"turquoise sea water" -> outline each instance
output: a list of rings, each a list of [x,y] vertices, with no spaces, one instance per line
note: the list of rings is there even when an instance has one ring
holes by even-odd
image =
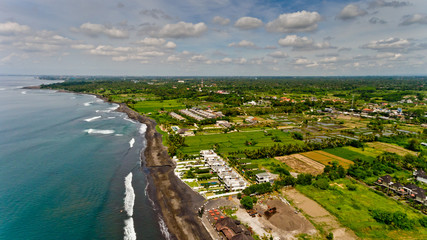
[[[0,239],[136,239],[164,239],[158,224],[159,220],[145,192],[146,184],[146,176],[139,163],[140,155],[145,143],[143,125],[130,121],[124,114],[113,111],[117,106],[105,103],[92,96],[43,90],[25,90],[19,88],[23,86],[39,85],[44,82],[30,77],[0,76]],[[126,176],[128,181],[125,187]]]

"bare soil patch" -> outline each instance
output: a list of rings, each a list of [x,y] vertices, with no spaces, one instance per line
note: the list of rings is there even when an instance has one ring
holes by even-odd
[[[304,233],[311,235],[316,234],[317,232],[313,225],[300,213],[296,211],[293,207],[284,202],[277,197],[267,197],[259,199],[256,205],[255,210],[260,214],[255,217],[251,217],[244,209],[240,208],[236,213],[237,218],[249,226],[259,235],[272,236],[275,240],[293,239],[296,235]],[[266,215],[264,214],[267,209],[276,207],[276,213],[271,216],[267,219]]]
[[[322,173],[325,166],[320,163],[315,161],[300,154],[291,154],[293,155],[286,156],[276,157],[276,159],[282,162],[283,162],[296,171],[302,173],[309,173],[313,175],[317,175]]]

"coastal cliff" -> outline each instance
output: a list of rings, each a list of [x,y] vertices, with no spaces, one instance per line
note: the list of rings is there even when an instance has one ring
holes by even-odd
[[[202,224],[197,215],[197,210],[204,203],[204,198],[195,192],[178,178],[174,173],[175,164],[170,158],[165,147],[162,145],[162,135],[155,130],[156,122],[152,119],[141,115],[134,111],[124,104],[120,104],[117,111],[123,112],[127,114],[129,118],[139,121],[147,126],[145,136],[147,141],[147,145],[143,156],[141,156],[141,160],[144,165],[149,171],[148,177],[149,185],[148,189],[149,193],[152,197],[157,209],[159,209],[171,235],[171,239],[211,239],[210,235]]]

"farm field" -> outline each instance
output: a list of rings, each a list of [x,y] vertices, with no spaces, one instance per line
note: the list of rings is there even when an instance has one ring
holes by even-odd
[[[336,161],[345,168],[347,168],[348,169],[353,162],[347,159],[331,154],[330,153],[318,150],[319,151],[314,151],[302,153],[300,154],[302,155],[318,162],[322,163],[323,165],[327,165],[331,163],[332,161]]]
[[[424,216],[411,208],[386,197],[378,194],[363,185],[357,184],[357,189],[354,191],[347,190],[347,186],[353,183],[348,179],[339,179],[333,187],[327,190],[321,190],[313,186],[302,186],[298,185],[296,189],[317,202],[327,210],[338,218],[343,225],[353,230],[357,236],[363,239],[427,239],[427,228],[423,228],[417,221]],[[390,227],[374,220],[369,211],[374,209],[378,209],[393,212],[399,211],[407,214],[409,219],[414,220],[414,230],[402,230]]]
[[[377,142],[373,142],[371,143],[367,143],[368,146],[379,150],[384,151],[395,153],[401,156],[403,156],[407,154],[416,155],[416,153],[410,150],[408,150],[402,147],[387,143]]]
[[[181,149],[184,154],[198,154],[201,150],[208,149],[212,149],[214,144],[218,144],[219,147],[216,151],[220,153],[224,153],[233,152],[246,149],[252,150],[277,144],[301,142],[293,139],[290,135],[279,130],[268,130],[267,132],[272,134],[267,137],[263,131],[245,132],[234,132],[225,134],[221,134],[199,135],[187,137],[185,138],[185,142],[186,146]],[[274,142],[271,138],[276,135],[282,142]],[[247,146],[245,143],[247,141],[256,141],[256,144]]]
[[[135,110],[141,113],[146,113],[160,111],[162,107],[164,110],[168,111],[176,109],[182,109],[186,106],[180,103],[175,99],[172,100],[162,100],[146,101],[142,101],[138,102],[135,104],[131,105]]]
[[[342,148],[324,149],[323,151],[337,156],[343,158],[353,161],[356,159],[362,159],[371,162],[375,160],[376,156],[380,155],[383,152],[372,148],[365,148],[365,150],[360,149],[352,147],[340,147]]]
[[[276,159],[282,162],[283,162],[297,172],[302,173],[308,173],[314,175],[318,175],[322,173],[325,166],[322,164],[304,156],[300,154],[293,154],[286,156],[276,157]]]

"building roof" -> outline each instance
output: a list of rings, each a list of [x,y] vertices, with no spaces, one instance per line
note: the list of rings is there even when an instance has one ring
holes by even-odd
[[[379,177],[378,181],[384,183],[388,184],[392,181],[392,177],[389,175],[384,175],[386,176]]]
[[[236,235],[232,237],[232,240],[254,240],[254,239],[247,230],[245,233],[241,233]]]
[[[266,172],[262,172],[257,174],[256,173],[256,177],[262,178],[269,177],[271,176]]]
[[[426,172],[424,172],[421,168],[420,170],[416,170],[415,172],[415,176],[418,177],[422,178],[427,179],[427,175]]]
[[[391,186],[395,188],[402,188],[403,186],[401,183],[397,182],[395,184],[394,182]]]

